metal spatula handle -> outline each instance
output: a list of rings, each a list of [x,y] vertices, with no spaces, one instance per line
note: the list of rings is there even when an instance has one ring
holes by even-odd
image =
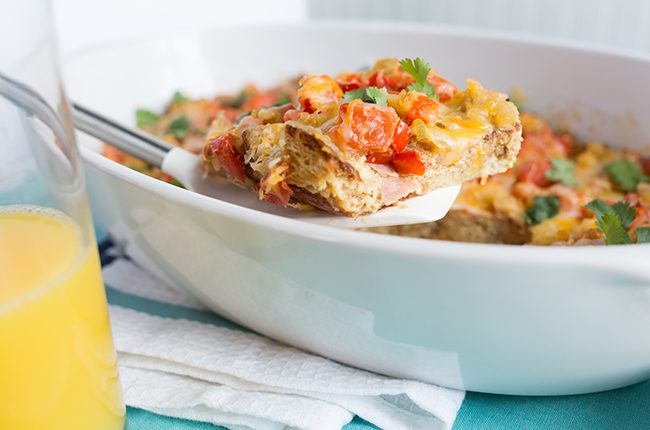
[[[123,151],[126,153],[141,159],[156,167],[161,167],[164,159],[167,154],[173,147],[165,142],[161,139],[146,132],[126,127],[78,104],[73,103],[73,116],[75,127],[102,141]]]

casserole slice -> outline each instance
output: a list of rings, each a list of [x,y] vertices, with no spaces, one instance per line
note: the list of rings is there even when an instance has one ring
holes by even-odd
[[[409,60],[383,59],[365,71],[344,73],[335,77],[308,75],[301,79],[296,103],[254,110],[234,125],[222,117],[217,119],[210,130],[203,153],[204,164],[208,172],[223,171],[230,180],[258,193],[259,198],[278,205],[317,209],[352,217],[369,214],[413,196],[424,194],[435,189],[506,171],[515,161],[521,142],[521,126],[517,109],[504,94],[485,89],[475,81],[469,80],[467,89],[461,92],[452,84],[429,69],[428,64],[421,59]]]

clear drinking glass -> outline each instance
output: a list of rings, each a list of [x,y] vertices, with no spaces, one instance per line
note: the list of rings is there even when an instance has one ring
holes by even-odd
[[[122,430],[124,426],[125,410],[121,395],[118,374],[97,250],[80,161],[75,143],[69,106],[60,80],[56,45],[47,0],[3,1],[0,16],[0,416],[0,429]]]

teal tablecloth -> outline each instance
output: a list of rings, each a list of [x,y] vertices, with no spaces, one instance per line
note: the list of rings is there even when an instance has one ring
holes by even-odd
[[[525,429],[535,429],[634,430],[650,429],[650,381],[633,386],[597,394],[561,397],[523,397],[490,395],[468,392],[452,430]],[[165,417],[135,408],[128,408],[127,416],[128,430],[214,430],[223,428],[214,425]],[[376,427],[357,418],[343,429],[345,430],[376,430]]]
[[[491,395],[469,392],[460,410],[453,430],[498,429],[564,429],[607,430],[611,429],[650,430],[650,380],[633,386],[606,392],[588,395],[557,397],[526,397]],[[210,312],[191,309],[159,302],[123,293],[113,289],[108,285],[106,291],[110,303],[165,317],[191,319],[223,326],[235,327],[235,325]],[[214,425],[160,416],[140,409],[129,408],[127,414],[127,430],[214,430],[223,428]],[[369,430],[378,428],[358,418],[345,427],[344,430]],[[103,264],[111,259],[103,253]],[[106,242],[100,247],[100,251],[106,247]]]

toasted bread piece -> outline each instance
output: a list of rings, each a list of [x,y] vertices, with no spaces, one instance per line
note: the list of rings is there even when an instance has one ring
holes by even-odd
[[[366,163],[364,155],[342,152],[319,129],[294,122],[283,124],[259,125],[244,129],[241,134],[241,145],[244,151],[246,182],[248,187],[259,192],[262,199],[273,194],[273,183],[269,184],[268,179],[274,171],[283,170],[282,179],[292,190],[289,203],[293,205],[307,204],[322,210],[349,216],[357,216],[373,212],[414,195],[420,195],[432,190],[461,183],[479,177],[486,176],[507,170],[516,156],[520,140],[520,128],[518,124],[510,130],[494,130],[471,143],[456,163],[446,166],[432,161],[424,175],[401,177],[394,173],[386,173],[378,166]],[[397,200],[390,198],[391,187],[407,187],[409,192],[403,193]],[[219,162],[212,153],[208,152],[204,156],[210,167]],[[275,145],[273,154],[270,158],[261,147]],[[261,167],[275,166],[267,169]]]
[[[464,209],[458,209],[452,208],[444,218],[436,222],[399,226],[376,228],[367,230],[372,232],[410,237],[478,243],[498,243],[518,245],[528,243],[530,239],[530,233],[526,224],[522,218],[514,218],[502,213],[480,212]]]
[[[444,103],[438,102],[417,91],[402,89],[399,93],[386,91],[387,105],[370,104],[357,99],[347,103],[342,103],[338,84],[328,77],[315,77],[302,84],[311,91],[299,107],[285,106],[255,111],[238,125],[225,133],[213,133],[204,149],[203,158],[208,171],[224,170],[233,181],[257,192],[260,198],[278,204],[299,207],[309,206],[333,213],[353,217],[369,214],[413,196],[424,194],[436,189],[503,172],[513,165],[521,144],[521,126],[516,108],[503,94],[484,89],[477,82],[469,81],[469,88],[462,92],[454,91]],[[307,111],[303,105],[311,106],[321,102],[319,110]],[[428,118],[422,112],[425,108],[436,109]],[[398,133],[407,137],[397,145]],[[326,95],[332,99],[328,103],[322,102]],[[429,104],[422,108],[422,99]]]

